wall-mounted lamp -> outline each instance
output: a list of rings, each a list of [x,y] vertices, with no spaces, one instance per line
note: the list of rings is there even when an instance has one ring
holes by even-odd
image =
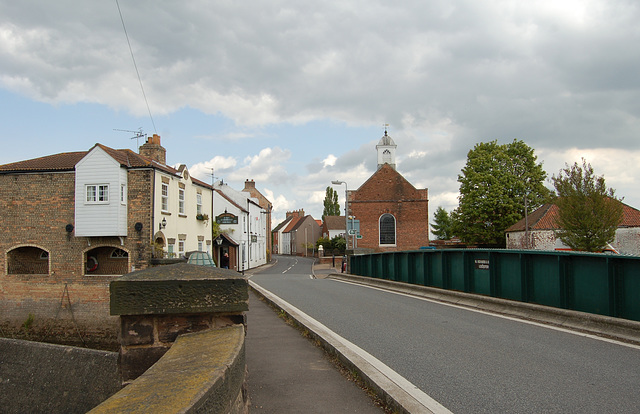
[[[161,230],[165,228],[166,228],[166,224],[167,224],[166,218],[163,218],[161,222],[160,224],[159,222],[159,230]]]
[[[71,233],[74,229],[74,226],[71,224],[67,224],[65,228],[65,229],[67,233]]]
[[[218,236],[216,239],[217,244],[220,245],[222,244],[223,240],[221,236]]]
[[[135,230],[138,232],[140,232],[143,228],[143,224],[140,222],[136,222],[134,226]]]

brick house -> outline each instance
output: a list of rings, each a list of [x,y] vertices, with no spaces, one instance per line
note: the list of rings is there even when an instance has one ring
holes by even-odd
[[[556,219],[558,212],[558,207],[554,204],[544,204],[529,215],[505,230],[506,244],[507,249],[557,250],[569,250],[555,234],[559,228],[556,224]],[[640,211],[623,203],[623,218],[616,232],[614,241],[609,244],[617,253],[639,256],[640,252]]]
[[[378,167],[376,172],[356,190],[351,190],[347,192],[349,211],[349,215],[359,221],[361,239],[357,239],[357,248],[370,249],[375,252],[406,250],[416,249],[429,245],[428,189],[417,189],[396,171],[395,151],[397,146],[386,130],[384,135],[376,147],[378,154]],[[348,248],[353,246],[353,236],[349,236]]]
[[[109,282],[118,276],[148,266],[152,256],[181,255],[190,250],[209,250],[212,242],[211,231],[208,221],[212,214],[212,187],[192,178],[184,165],[176,169],[166,165],[166,151],[160,144],[160,137],[154,134],[140,149],[140,155],[128,149],[114,149],[98,144],[87,151],[56,154],[0,166],[0,219],[3,229],[0,239],[0,310],[3,324],[19,325],[31,314],[37,323],[68,312],[58,312],[67,300],[73,311],[74,318],[90,330],[102,331],[115,329],[115,319],[109,317]]]
[[[320,238],[321,231],[321,227],[315,219],[309,214],[298,219],[288,232],[290,236],[290,254],[302,256],[311,255],[311,252],[308,252],[306,246],[311,245],[315,246],[316,241]]]

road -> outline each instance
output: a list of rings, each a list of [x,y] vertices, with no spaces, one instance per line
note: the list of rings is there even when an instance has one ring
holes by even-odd
[[[336,333],[370,353],[445,407],[455,413],[558,413],[599,413],[603,412],[638,413],[640,405],[640,347],[585,336],[381,290],[327,279],[317,279],[312,277],[312,259],[277,255],[275,265],[251,276],[251,280],[278,296],[320,322]]]

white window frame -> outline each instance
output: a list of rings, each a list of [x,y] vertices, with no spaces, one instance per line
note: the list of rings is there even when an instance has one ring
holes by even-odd
[[[85,187],[85,204],[109,204],[109,184],[86,184]]]
[[[169,212],[169,187],[168,183],[163,182],[161,186],[161,210],[165,212]]]
[[[179,208],[178,210],[179,214],[185,214],[185,189],[181,188],[179,188],[179,192],[178,197],[179,202],[178,206]]]
[[[183,240],[179,240],[178,243],[178,255],[179,257],[183,257],[185,254],[185,241]]]
[[[196,214],[202,214],[202,195],[201,193],[197,193],[196,198],[196,210],[197,208]]]
[[[120,191],[120,198],[121,204],[126,204],[127,199],[126,194],[127,196],[126,184],[121,184]]]

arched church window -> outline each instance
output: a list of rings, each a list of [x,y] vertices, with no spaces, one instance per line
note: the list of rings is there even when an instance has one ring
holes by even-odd
[[[396,221],[394,216],[390,214],[386,213],[381,216],[379,222],[379,227],[380,245],[396,245]]]

